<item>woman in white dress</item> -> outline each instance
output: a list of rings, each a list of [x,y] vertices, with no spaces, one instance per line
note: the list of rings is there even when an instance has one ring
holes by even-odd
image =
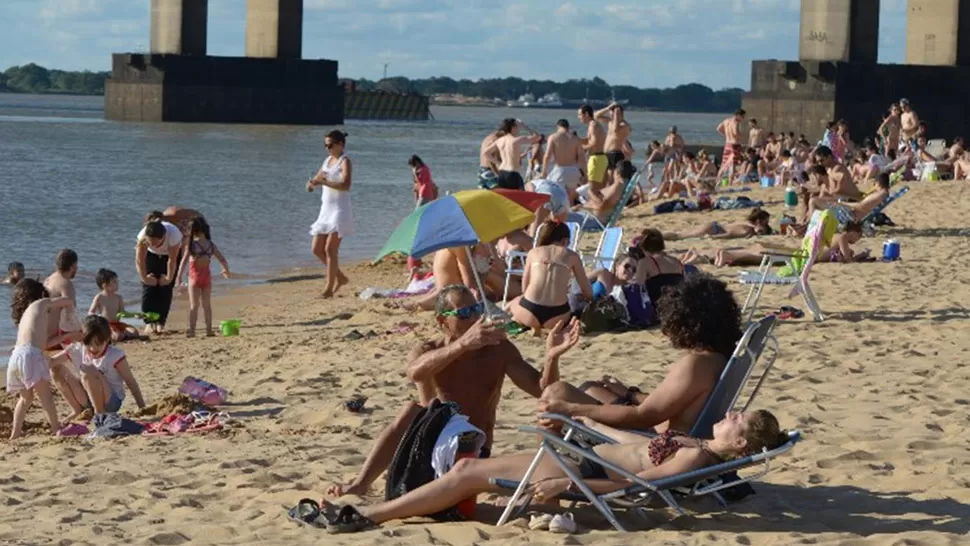
[[[327,268],[327,286],[323,298],[329,298],[349,280],[339,269],[338,253],[341,240],[351,234],[353,221],[351,205],[350,190],[352,179],[352,162],[344,153],[347,133],[339,131],[332,131],[325,136],[325,146],[329,154],[323,163],[320,170],[307,184],[307,191],[312,192],[314,187],[322,186],[321,206],[318,218],[311,227],[312,251]]]

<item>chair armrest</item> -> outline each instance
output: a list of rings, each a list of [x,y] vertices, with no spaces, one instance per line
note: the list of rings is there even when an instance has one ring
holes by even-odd
[[[793,248],[781,245],[774,245],[770,243],[763,243],[761,245],[764,249],[762,253],[764,255],[773,256],[792,257],[803,251],[801,248],[793,249]]]

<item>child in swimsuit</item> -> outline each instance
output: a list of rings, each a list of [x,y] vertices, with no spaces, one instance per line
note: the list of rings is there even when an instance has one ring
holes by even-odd
[[[189,320],[189,326],[186,333],[187,337],[194,337],[198,314],[199,304],[203,309],[207,336],[214,336],[212,325],[211,295],[212,279],[210,268],[211,259],[215,257],[220,263],[222,267],[221,273],[224,278],[229,279],[231,275],[227,261],[217,247],[211,240],[210,228],[205,219],[199,217],[193,220],[191,231],[192,238],[188,246],[188,252],[184,252],[178,275],[178,285],[183,287],[183,276],[187,268],[189,279],[189,299],[190,303]]]
[[[142,339],[136,328],[118,320],[118,314],[125,311],[124,299],[118,292],[119,288],[118,275],[113,271],[106,269],[101,269],[96,273],[95,280],[100,292],[95,295],[88,312],[89,315],[99,315],[108,320],[111,332],[111,341],[118,342],[133,339]]]

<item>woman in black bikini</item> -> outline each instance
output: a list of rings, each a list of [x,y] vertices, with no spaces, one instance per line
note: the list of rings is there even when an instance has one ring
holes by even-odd
[[[534,333],[538,336],[543,328],[554,328],[561,322],[568,320],[571,311],[568,301],[570,282],[575,279],[585,300],[590,302],[593,298],[593,292],[580,256],[568,248],[570,237],[570,230],[566,224],[550,221],[541,225],[539,229],[538,246],[528,253],[522,279],[522,296],[509,303],[509,311],[516,321],[533,329]]]
[[[730,413],[713,427],[713,439],[702,440],[671,432],[652,439],[606,427],[584,419],[585,424],[621,443],[596,446],[594,450],[600,457],[646,480],[655,480],[702,468],[735,458],[758,452],[765,447],[772,449],[787,441],[787,435],[781,431],[777,419],[765,410],[746,413]],[[338,507],[327,504],[327,528],[330,533],[345,533],[362,531],[386,521],[430,514],[449,508],[464,499],[486,492],[499,492],[489,479],[521,480],[532,461],[534,453],[486,459],[462,459],[444,476],[389,502],[356,508],[349,505]],[[572,482],[555,462],[547,457],[542,459],[535,473],[530,492],[537,502],[555,501],[556,496],[570,488]],[[632,483],[596,463],[588,461],[573,465],[594,492],[611,492],[628,486]]]

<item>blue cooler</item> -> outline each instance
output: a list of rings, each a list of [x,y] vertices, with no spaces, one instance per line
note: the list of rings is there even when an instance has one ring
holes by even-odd
[[[773,187],[775,184],[775,177],[771,176],[762,176],[761,179],[761,187],[766,188]]]
[[[889,239],[883,245],[883,261],[896,261],[900,259],[900,244],[897,240]]]

